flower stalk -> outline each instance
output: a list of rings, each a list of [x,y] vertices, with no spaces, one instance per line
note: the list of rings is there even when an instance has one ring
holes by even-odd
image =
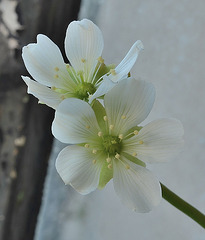
[[[198,210],[194,207],[185,201],[174,193],[164,185],[161,182],[162,193],[162,197],[167,201],[185,214],[191,218],[200,225],[204,228],[205,228],[205,215]]]

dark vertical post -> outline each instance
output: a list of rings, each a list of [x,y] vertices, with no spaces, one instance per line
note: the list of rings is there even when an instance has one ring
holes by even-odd
[[[26,93],[26,87],[19,75],[28,75],[21,58],[21,47],[32,42],[36,42],[36,34],[41,33],[48,35],[64,52],[64,39],[67,26],[71,21],[77,18],[80,6],[80,0],[21,0],[17,6],[16,10],[18,17],[18,21],[22,24],[22,29],[16,38],[20,45],[18,49],[11,51],[8,46],[9,36],[5,36],[0,31],[0,117],[0,240],[29,240],[33,239],[38,213],[41,203],[42,191],[47,168],[47,163],[52,144],[52,137],[50,129],[53,117],[54,111],[46,106],[38,104],[36,99]]]

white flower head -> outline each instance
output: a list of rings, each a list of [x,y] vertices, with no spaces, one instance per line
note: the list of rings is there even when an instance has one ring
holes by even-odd
[[[67,98],[78,98],[90,102],[94,99],[103,95],[109,90],[118,82],[128,75],[136,60],[140,51],[144,47],[140,41],[135,42],[131,49],[119,65],[114,69],[114,65],[106,66],[102,57],[103,46],[104,46],[102,34],[99,28],[91,21],[87,19],[84,19],[80,21],[74,21],[70,23],[67,29],[65,40],[65,51],[70,64],[65,64],[61,53],[59,49],[49,38],[44,35],[40,34],[37,37],[37,43],[30,44],[24,47],[22,55],[25,65],[28,71],[35,80],[35,82],[28,77],[22,76],[23,79],[28,87],[28,93],[32,94],[38,98],[40,102],[44,103],[55,109],[61,101]]]
[[[153,85],[144,81],[137,80],[130,78],[122,81],[107,93],[104,98],[104,107],[96,100],[92,108],[89,104],[82,100],[71,98],[64,100],[57,109],[52,127],[52,132],[56,138],[65,143],[76,144],[67,147],[60,152],[56,161],[56,167],[58,172],[65,183],[70,185],[82,194],[86,194],[98,188],[103,188],[109,180],[113,178],[114,187],[116,192],[123,202],[130,208],[140,212],[149,212],[154,206],[158,205],[161,199],[161,188],[159,182],[151,172],[146,167],[146,163],[162,162],[167,160],[178,152],[182,145],[183,128],[180,122],[175,119],[160,119],[141,127],[139,125],[147,116],[151,110],[155,97],[155,91]]]

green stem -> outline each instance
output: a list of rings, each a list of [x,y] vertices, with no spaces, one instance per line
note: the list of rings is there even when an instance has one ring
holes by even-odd
[[[205,215],[198,210],[182,199],[174,193],[161,183],[162,193],[162,197],[185,214],[187,215],[195,221],[204,228],[205,228]]]

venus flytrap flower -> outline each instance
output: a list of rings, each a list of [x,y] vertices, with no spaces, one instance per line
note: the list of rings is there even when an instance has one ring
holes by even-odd
[[[31,80],[29,77],[22,76],[23,79],[28,87],[28,93],[32,94],[39,99],[39,101],[55,109],[61,101],[67,98],[77,98],[91,102],[93,99],[103,95],[118,82],[128,75],[136,60],[140,51],[143,47],[141,41],[135,42],[131,49],[119,65],[114,69],[114,65],[106,66],[102,57],[102,52],[104,44],[102,34],[99,28],[94,23],[84,18],[82,21],[74,21],[70,23],[67,29],[65,40],[65,51],[70,64],[65,64],[61,53],[58,47],[47,37],[41,34],[37,35],[37,44],[30,44],[24,47],[22,55],[27,70],[36,81]]]
[[[96,100],[92,107],[84,101],[72,98],[66,99],[58,106],[52,128],[52,132],[56,138],[65,143],[74,144],[63,149],[58,156],[56,163],[57,170],[65,184],[69,184],[75,189],[82,194],[87,194],[93,191],[97,188],[102,188],[113,178],[114,187],[117,194],[128,207],[139,212],[149,212],[154,206],[158,205],[161,199],[161,188],[159,182],[151,172],[146,167],[146,163],[164,162],[177,153],[182,145],[183,128],[180,122],[175,119],[161,119],[150,123],[143,127],[138,126],[147,116],[151,110],[155,97],[155,91],[153,85],[144,81],[137,80],[130,78],[122,81],[107,93],[104,95],[104,107]]]

